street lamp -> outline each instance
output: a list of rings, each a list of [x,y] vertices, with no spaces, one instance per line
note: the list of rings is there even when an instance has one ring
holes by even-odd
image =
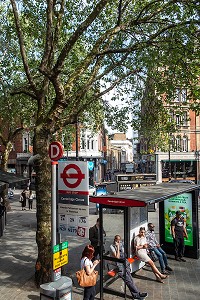
[[[197,162],[196,177],[196,183],[199,184],[200,183],[199,176],[199,162],[200,154],[200,150],[196,150],[195,153],[195,157]]]
[[[168,176],[170,182],[171,179],[171,151],[172,137],[172,133],[170,133],[169,142],[168,158],[169,162],[169,169]]]
[[[76,161],[80,160],[79,159],[78,153],[79,149],[78,150],[79,145],[79,141],[78,134],[79,128],[78,124],[79,126],[78,119],[79,118],[77,118],[75,126],[76,132]]]

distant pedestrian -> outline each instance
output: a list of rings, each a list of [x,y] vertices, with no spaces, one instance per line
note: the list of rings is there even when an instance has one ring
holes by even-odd
[[[30,191],[28,199],[29,209],[29,210],[33,208],[33,194],[31,190]]]
[[[101,261],[97,260],[96,260],[92,262],[92,260],[94,253],[94,247],[91,245],[87,245],[84,249],[82,253],[81,260],[81,269],[85,268],[86,273],[89,275],[93,272],[95,268],[99,263]],[[94,300],[95,298],[96,292],[96,288],[95,286],[91,286],[89,287],[85,287],[84,290],[84,295],[83,300]]]
[[[171,230],[173,238],[175,250],[175,258],[177,261],[181,261],[185,262],[187,261],[183,258],[184,254],[185,246],[184,238],[188,238],[187,232],[185,227],[184,220],[182,216],[180,211],[176,211],[176,216],[171,222]]]
[[[89,232],[89,239],[91,243],[95,250],[93,260],[96,260],[100,254],[100,222],[99,217],[96,221],[96,224],[94,226],[90,227]],[[106,236],[106,232],[102,228],[104,237]],[[103,245],[102,245],[103,247],[105,246]],[[103,242],[104,244],[104,241]]]
[[[148,247],[149,252],[154,251],[158,258],[161,269],[161,273],[164,274],[169,274],[168,270],[169,271],[172,271],[171,267],[168,265],[168,261],[167,256],[165,252],[161,247],[156,238],[154,230],[155,227],[153,223],[148,223],[148,229],[146,233],[146,236]]]
[[[20,201],[22,206],[22,210],[27,210],[25,209],[26,205],[26,199],[27,195],[26,194],[26,190],[24,189],[21,194]]]

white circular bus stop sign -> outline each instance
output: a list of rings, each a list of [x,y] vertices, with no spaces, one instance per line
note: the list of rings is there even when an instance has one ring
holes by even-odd
[[[56,142],[52,142],[49,146],[49,156],[52,161],[56,161],[63,157],[63,146],[60,142],[54,141]]]

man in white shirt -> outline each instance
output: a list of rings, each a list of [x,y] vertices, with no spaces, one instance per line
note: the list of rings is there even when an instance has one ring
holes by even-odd
[[[153,223],[148,223],[148,229],[146,233],[146,237],[149,251],[154,251],[158,258],[161,269],[161,273],[165,274],[169,274],[168,270],[169,271],[171,271],[173,270],[169,267],[167,257],[165,252],[161,247],[156,238],[154,230],[155,227]]]

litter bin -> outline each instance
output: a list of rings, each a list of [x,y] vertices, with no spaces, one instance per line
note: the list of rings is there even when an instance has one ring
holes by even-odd
[[[47,300],[51,299],[56,300],[72,300],[72,279],[68,277],[64,276],[61,277],[61,278],[54,282],[50,282],[45,284],[40,285],[40,300]]]

